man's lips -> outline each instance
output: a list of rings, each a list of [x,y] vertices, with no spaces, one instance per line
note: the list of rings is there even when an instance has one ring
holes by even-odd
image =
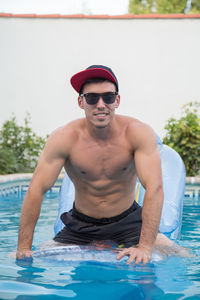
[[[95,113],[94,115],[96,119],[103,120],[108,116],[108,113]]]
[[[97,113],[94,113],[95,116],[100,117],[104,117],[108,115],[108,113],[103,112],[99,113],[101,112]]]

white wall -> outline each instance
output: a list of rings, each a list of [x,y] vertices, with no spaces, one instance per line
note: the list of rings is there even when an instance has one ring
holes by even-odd
[[[5,18],[0,18],[0,125],[14,112],[20,122],[24,119],[26,111],[30,112],[32,117],[32,126],[38,134],[44,135],[72,119],[82,117],[83,113],[77,106],[77,95],[69,83],[70,76],[92,64],[105,64],[112,68],[119,80],[121,97],[121,105],[118,109],[118,113],[136,117],[151,125],[157,133],[163,136],[165,123],[169,117],[179,115],[182,105],[190,101],[200,101],[200,58],[200,19],[79,19],[73,19]]]

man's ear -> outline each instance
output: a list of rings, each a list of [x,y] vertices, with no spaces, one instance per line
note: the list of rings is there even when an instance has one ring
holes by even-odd
[[[115,108],[118,108],[120,103],[120,95],[117,95],[115,103]]]
[[[78,104],[81,109],[84,109],[83,102],[83,97],[79,96],[78,99]]]

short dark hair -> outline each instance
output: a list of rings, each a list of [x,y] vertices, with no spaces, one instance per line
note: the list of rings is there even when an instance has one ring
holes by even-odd
[[[118,88],[116,84],[112,81],[104,78],[92,78],[87,80],[83,83],[83,84],[80,89],[79,95],[83,94],[83,91],[84,89],[87,84],[96,83],[109,82],[115,85],[115,89],[117,93],[118,92]]]

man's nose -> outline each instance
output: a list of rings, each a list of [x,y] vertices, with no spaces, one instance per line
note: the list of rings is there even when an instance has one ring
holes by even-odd
[[[97,108],[104,108],[105,106],[105,104],[102,98],[103,97],[100,97],[96,105],[97,105]]]

